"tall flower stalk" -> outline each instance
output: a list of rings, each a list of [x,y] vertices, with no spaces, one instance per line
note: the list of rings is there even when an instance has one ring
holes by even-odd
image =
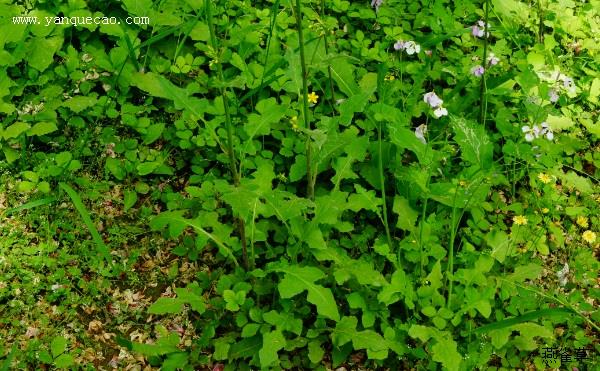
[[[485,119],[487,107],[486,77],[487,68],[485,68],[481,75],[480,92],[480,109],[479,120],[481,124],[485,126]],[[489,0],[485,0],[485,16],[484,23],[486,27],[483,36],[484,43],[483,54],[483,64],[487,63],[488,44],[489,32],[487,28],[489,27]]]
[[[237,162],[235,157],[233,141],[233,127],[226,88],[223,84],[224,78],[221,62],[217,59],[216,67],[220,84],[220,92],[222,97],[225,115],[225,119],[227,136],[227,152],[229,167],[233,180],[234,186],[239,188],[241,175],[237,167]],[[245,233],[245,222],[243,218],[235,216],[238,232],[242,247],[243,260],[245,268],[249,270],[249,262],[247,250],[247,243]],[[213,51],[217,54],[218,45],[211,12],[211,0],[205,1],[205,12],[209,28],[211,44]]]
[[[304,126],[307,130],[311,130],[310,121],[308,111],[308,88],[307,86],[308,74],[306,66],[306,62],[304,44],[304,38],[302,26],[302,13],[301,0],[296,0],[296,22],[298,33],[302,79],[302,106],[303,110]],[[312,147],[310,135],[307,135],[306,148],[306,157],[307,161],[306,165],[307,173],[307,198],[312,199],[314,198],[314,185],[317,179],[313,179],[311,162],[312,164]]]

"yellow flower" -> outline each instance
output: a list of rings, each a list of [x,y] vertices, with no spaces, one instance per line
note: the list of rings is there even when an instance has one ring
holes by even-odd
[[[313,104],[316,104],[318,100],[319,96],[314,92],[312,92],[306,97],[308,97],[308,101]]]
[[[298,120],[297,116],[293,116],[290,121],[293,130],[296,131],[298,130]]]
[[[584,216],[578,216],[576,222],[579,226],[583,228],[587,228],[588,226],[588,218]]]
[[[545,207],[540,211],[545,214],[549,212],[549,209],[546,207]]]
[[[539,173],[537,177],[542,183],[547,184],[551,182],[552,180],[552,178],[548,175],[544,173]]]
[[[513,216],[513,220],[514,224],[519,225],[526,225],[528,221],[526,217],[521,215],[519,215],[514,217]]]
[[[586,230],[582,235],[583,240],[591,244],[595,242],[597,235],[596,237],[596,233],[590,230]]]
[[[395,76],[393,74],[389,74],[385,76],[384,80],[388,81],[392,81],[395,80]]]

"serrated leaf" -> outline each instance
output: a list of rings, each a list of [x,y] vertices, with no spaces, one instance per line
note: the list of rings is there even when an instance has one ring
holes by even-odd
[[[308,294],[307,298],[309,302],[315,305],[318,313],[328,318],[339,321],[339,314],[337,305],[330,289],[314,283],[326,276],[320,269],[313,267],[309,267],[289,266],[285,267],[277,268],[276,271],[285,273],[285,277],[279,282],[278,289],[282,298],[290,298],[306,290]]]
[[[229,359],[232,360],[254,357],[261,349],[263,345],[262,336],[256,334],[255,336],[241,340],[236,343],[231,345],[229,349]]]
[[[252,113],[248,116],[248,122],[244,125],[244,129],[249,136],[248,140],[252,140],[256,136],[270,134],[271,129],[270,128],[271,124],[278,122],[285,114],[287,110],[285,106],[277,104],[276,98],[269,98],[257,102],[256,109],[260,114]]]
[[[35,38],[27,48],[29,54],[26,60],[30,66],[42,72],[52,64],[54,58],[54,54],[59,50],[63,42],[63,37],[62,36],[58,36],[47,38]]]
[[[356,327],[358,323],[357,317],[352,316],[346,316],[341,318],[341,320],[336,323],[336,327],[332,332],[332,341],[335,346],[339,347],[351,341],[356,333]]]

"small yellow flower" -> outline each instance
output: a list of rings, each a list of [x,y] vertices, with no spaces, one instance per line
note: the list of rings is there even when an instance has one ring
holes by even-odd
[[[318,100],[319,96],[314,92],[312,92],[306,97],[308,97],[308,101],[313,104],[316,104]]]
[[[588,223],[588,218],[584,216],[578,216],[576,222],[579,226],[583,228],[587,228],[589,224]]]
[[[552,178],[548,175],[544,173],[539,173],[537,177],[542,183],[547,184],[551,182],[552,180]]]
[[[583,240],[591,244],[595,242],[597,235],[596,237],[596,233],[590,230],[586,230],[582,235]]]
[[[389,74],[385,76],[384,80],[388,81],[392,81],[395,80],[395,76],[393,74]]]
[[[526,225],[528,221],[526,217],[521,215],[519,215],[514,217],[513,216],[513,220],[514,224],[519,225]]]
[[[546,207],[545,207],[540,211],[545,214],[549,212],[549,209]]]

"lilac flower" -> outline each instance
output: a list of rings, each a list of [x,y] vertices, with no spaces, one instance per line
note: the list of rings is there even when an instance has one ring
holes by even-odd
[[[403,50],[409,55],[416,54],[414,53],[419,53],[421,49],[420,45],[416,43],[413,41],[406,41],[398,40],[394,45],[394,49],[397,50]]]
[[[436,108],[433,113],[436,118],[439,118],[443,116],[447,116],[448,114],[448,112],[446,108],[439,106],[441,107]]]
[[[383,0],[372,0],[371,3],[371,7],[375,8],[376,12],[378,12],[379,8],[383,3]]]
[[[425,137],[425,135],[427,131],[427,125],[423,124],[420,124],[415,130],[415,134],[416,138],[420,140],[423,144],[427,144]]]
[[[554,135],[548,124],[545,122],[541,122],[540,126],[536,125],[530,127],[526,125],[522,127],[522,132],[525,133],[525,140],[530,142],[537,138],[541,136],[545,136],[547,140],[552,141],[554,137]]]
[[[477,66],[476,66],[471,69],[471,73],[475,76],[477,77],[481,77],[484,74],[485,70],[483,66],[479,65]]]
[[[496,57],[494,53],[490,53],[489,58],[488,56],[487,61],[490,66],[497,65],[499,62],[500,61],[498,57]]]
[[[424,95],[424,102],[428,103],[432,108],[435,108],[440,106],[443,104],[443,100],[442,100],[432,91],[433,92],[429,92]]]
[[[559,96],[556,90],[553,89],[548,92],[550,102],[554,103],[558,101],[559,97]]]
[[[485,34],[488,38],[490,34],[489,31],[490,25],[485,23],[483,20],[479,20],[476,24],[472,26],[472,35],[476,37],[483,37]]]

